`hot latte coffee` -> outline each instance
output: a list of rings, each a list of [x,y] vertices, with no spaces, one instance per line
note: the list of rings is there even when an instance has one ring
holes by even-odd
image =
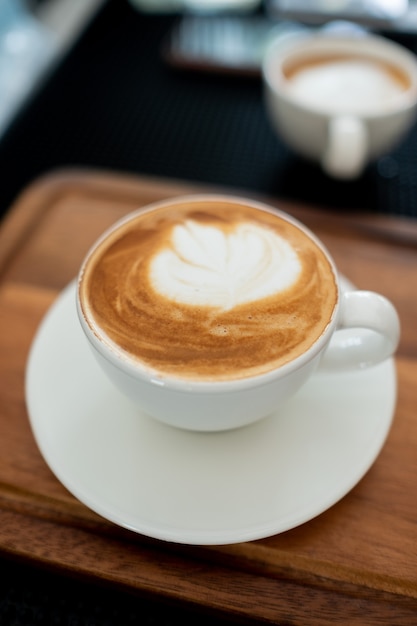
[[[394,65],[371,57],[342,54],[324,54],[320,56],[309,55],[309,58],[290,59],[283,65],[283,73],[287,83],[286,87],[289,93],[300,102],[308,106],[333,113],[347,113],[354,114],[383,112],[396,105],[396,100],[410,88],[410,80],[406,73]]]
[[[336,279],[331,264],[319,245],[302,230],[276,213],[257,209],[237,200],[186,198],[159,207],[134,214],[111,231],[88,256],[80,275],[80,299],[83,315],[101,340],[162,377],[167,376],[188,380],[232,380],[265,373],[282,365],[304,353],[321,335],[331,319],[338,297]]]

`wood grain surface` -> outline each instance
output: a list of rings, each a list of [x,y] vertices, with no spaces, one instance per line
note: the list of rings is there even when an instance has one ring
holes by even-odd
[[[298,217],[322,238],[342,272],[359,287],[383,292],[395,303],[401,317],[402,335],[397,357],[398,399],[393,425],[386,444],[374,465],[356,487],[330,510],[296,529],[262,540],[228,546],[192,547],[161,542],[124,530],[96,515],[67,492],[46,465],[37,448],[30,429],[24,398],[24,375],[29,348],[42,317],[61,289],[75,276],[85,252],[104,229],[127,212],[161,198],[202,191],[238,191],[104,172],[70,170],[51,173],[29,187],[9,210],[0,230],[0,555],[21,559],[153,597],[201,608],[205,611],[255,623],[298,624],[417,624],[417,223],[405,220],[375,215],[343,215],[272,198],[262,198]]]

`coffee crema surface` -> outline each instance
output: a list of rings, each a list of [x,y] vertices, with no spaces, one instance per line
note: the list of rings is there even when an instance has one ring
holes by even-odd
[[[80,277],[80,299],[83,313],[96,335],[119,352],[125,353],[157,375],[197,381],[230,380],[266,373],[300,356],[320,337],[331,319],[339,294],[332,267],[324,252],[305,232],[273,212],[258,209],[233,201],[189,200],[138,213],[111,232],[88,257]]]
[[[327,55],[321,56],[288,60],[283,68],[283,72],[287,82],[289,93],[301,102],[311,106],[337,113],[360,113],[384,111],[402,94],[410,88],[410,81],[408,76],[399,68],[392,64],[370,57],[339,54]]]

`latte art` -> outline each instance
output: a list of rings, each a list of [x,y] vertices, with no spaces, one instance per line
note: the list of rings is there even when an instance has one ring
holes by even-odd
[[[200,305],[228,310],[238,305],[259,300],[284,290],[294,284],[300,272],[301,266],[297,254],[290,244],[271,229],[252,223],[240,223],[229,234],[216,227],[188,220],[183,224],[174,227],[169,247],[158,253],[150,264],[150,278],[152,286],[162,295],[174,301],[194,305]]]
[[[83,315],[96,336],[124,359],[134,359],[156,378],[170,377],[202,381],[239,379],[265,373],[301,355],[320,337],[330,321],[338,298],[336,278],[327,256],[311,237],[296,225],[271,211],[262,210],[235,200],[186,199],[136,214],[110,232],[87,258],[80,275],[79,293]]]
[[[349,56],[334,56],[318,58],[310,57],[306,60],[291,64],[284,68],[284,74],[287,80],[286,87],[289,93],[301,103],[311,107],[335,113],[355,114],[381,112],[388,110],[409,87],[409,82],[406,76],[394,66],[370,58]]]

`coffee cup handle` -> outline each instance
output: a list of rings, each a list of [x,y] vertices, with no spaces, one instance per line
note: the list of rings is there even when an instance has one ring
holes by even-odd
[[[353,179],[360,175],[366,163],[367,158],[368,136],[367,130],[365,125],[359,118],[352,116],[340,116],[331,119],[328,126],[328,139],[327,144],[322,161],[322,167],[330,176],[341,179]]]
[[[398,345],[400,336],[400,324],[398,314],[392,303],[382,295],[369,291],[358,291],[344,292],[341,302],[337,328],[333,335],[320,363],[320,369],[336,371],[363,368],[374,365],[383,361],[393,355]]]

